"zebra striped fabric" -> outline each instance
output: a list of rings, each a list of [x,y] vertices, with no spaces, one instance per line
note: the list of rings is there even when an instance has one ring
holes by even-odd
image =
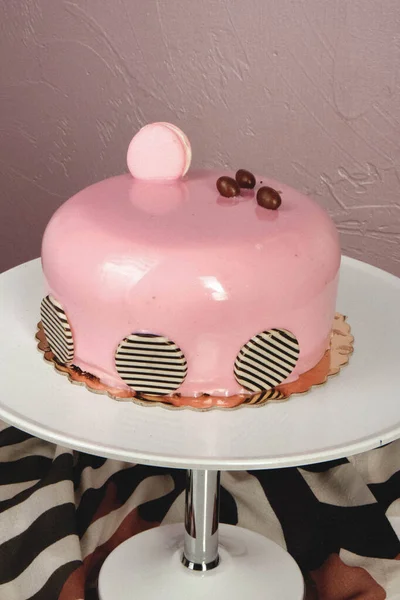
[[[281,329],[271,329],[258,334],[242,347],[235,361],[234,372],[237,381],[245,388],[254,392],[271,389],[283,382],[293,370],[297,362],[299,354],[299,345],[297,339],[291,332]]]
[[[74,356],[74,343],[70,325],[63,309],[59,302],[49,295],[42,300],[41,307],[41,319],[46,337],[50,347],[55,357],[60,363],[67,364],[73,360]]]
[[[124,382],[131,388],[137,392],[161,395],[169,394],[175,391],[183,382],[187,374],[187,361],[181,349],[172,341],[162,336],[144,333],[134,333],[123,340],[117,350],[115,358],[116,369]]]
[[[0,422],[0,600],[98,600],[97,577],[102,563],[112,550],[131,536],[159,524],[183,521],[186,472],[182,470],[136,465],[73,451],[33,437]],[[308,583],[310,600],[385,600],[394,600],[399,597],[400,581],[400,544],[390,524],[400,517],[400,441],[350,458],[298,468],[280,468],[267,470],[223,472],[221,478],[221,521],[254,530],[272,539],[290,552],[303,570]]]

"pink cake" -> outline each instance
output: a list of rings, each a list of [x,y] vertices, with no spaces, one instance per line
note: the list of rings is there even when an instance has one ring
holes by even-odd
[[[255,189],[241,189],[240,194],[230,197],[220,195],[215,183],[222,176],[235,176],[225,171],[186,171],[190,161],[190,144],[178,129],[167,124],[154,124],[144,128],[132,142],[128,155],[130,173],[104,180],[79,192],[60,207],[49,222],[43,238],[42,261],[47,291],[41,310],[42,321],[48,342],[58,361],[63,364],[72,364],[97,377],[107,386],[132,389],[135,394],[167,397],[172,394],[197,397],[204,394],[224,397],[273,389],[281,383],[293,381],[318,363],[329,346],[336,301],[340,256],[338,235],[332,220],[316,202],[293,189],[272,179],[257,176]],[[257,204],[256,192],[265,185],[278,191],[282,202],[275,211]]]

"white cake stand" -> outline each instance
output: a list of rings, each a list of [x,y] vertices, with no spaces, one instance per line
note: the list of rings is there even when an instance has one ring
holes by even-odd
[[[10,424],[46,440],[92,454],[132,462],[188,469],[186,526],[165,526],[137,535],[119,546],[105,562],[98,581],[101,600],[124,600],[129,598],[202,599],[211,595],[236,600],[249,596],[268,599],[299,600],[303,598],[303,578],[293,559],[277,545],[259,535],[237,527],[218,525],[219,470],[260,469],[310,464],[355,454],[400,438],[400,378],[399,359],[400,321],[400,279],[361,262],[344,257],[337,310],[348,316],[356,342],[350,365],[325,385],[286,402],[230,411],[216,410],[205,412],[169,410],[161,407],[148,408],[112,400],[106,396],[91,394],[84,388],[72,385],[41,358],[36,349],[35,333],[43,287],[39,260],[26,263],[0,276],[0,329],[1,333],[0,364],[1,386],[0,417]]]

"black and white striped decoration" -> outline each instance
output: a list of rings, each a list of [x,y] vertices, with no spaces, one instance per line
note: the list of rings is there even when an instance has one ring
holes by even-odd
[[[242,347],[235,361],[234,372],[237,381],[245,388],[255,392],[274,388],[285,380],[293,370],[297,362],[299,354],[299,345],[295,336],[287,330],[281,329],[271,329],[255,336]]]
[[[272,388],[268,390],[264,390],[258,393],[252,395],[243,402],[243,404],[252,405],[260,405],[264,404],[268,401],[273,400],[281,400],[285,398],[285,395],[280,391]]]
[[[137,392],[160,395],[170,394],[180,387],[187,374],[187,361],[181,349],[172,341],[162,336],[144,333],[134,333],[123,340],[118,347],[115,358],[116,369],[124,382],[131,388]]]
[[[60,363],[67,364],[73,360],[74,356],[74,343],[70,325],[63,309],[59,302],[49,295],[42,300],[41,307],[41,319],[46,338],[50,347],[56,358]]]

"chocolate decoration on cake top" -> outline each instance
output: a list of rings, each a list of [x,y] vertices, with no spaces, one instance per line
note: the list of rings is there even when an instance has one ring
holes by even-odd
[[[258,204],[262,207],[267,209],[274,210],[278,209],[281,204],[282,200],[279,192],[273,188],[266,186],[262,186],[257,192],[256,198]]]
[[[235,178],[240,188],[248,189],[252,189],[255,187],[256,183],[256,179],[254,175],[250,171],[243,169],[239,169],[236,173]]]
[[[240,189],[239,185],[237,181],[231,177],[227,176],[222,176],[217,179],[216,186],[221,196],[226,197],[232,197],[240,195]]]

